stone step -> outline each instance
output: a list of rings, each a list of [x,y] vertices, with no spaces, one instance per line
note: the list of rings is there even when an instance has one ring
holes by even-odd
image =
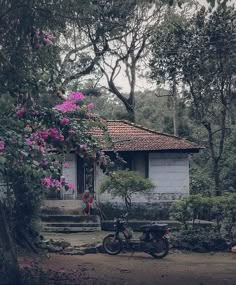
[[[51,232],[84,232],[97,231],[101,231],[101,224],[100,217],[96,215],[88,215],[90,216],[82,215],[41,215],[41,223],[42,231]]]
[[[41,215],[41,219],[44,223],[45,222],[51,223],[49,222],[57,223],[64,222],[68,223],[72,222],[83,223],[99,223],[100,225],[100,217],[96,215],[88,215],[90,216],[84,215]]]
[[[80,227],[53,227],[45,226],[43,229],[44,232],[54,232],[65,233],[86,232],[92,232],[101,231],[101,226],[95,227],[86,226]]]
[[[41,224],[45,227],[56,227],[54,228],[63,227],[75,228],[78,227],[98,227],[101,225],[98,223],[43,223]]]
[[[80,223],[74,222],[58,222],[54,223],[50,222],[43,222],[41,223],[42,229],[43,231],[50,232],[86,232],[97,231],[101,231],[101,223],[99,222],[96,223],[92,222],[88,223],[84,222]]]
[[[82,201],[80,200],[44,200],[43,204],[41,207],[41,214],[46,215],[81,215],[82,213]]]

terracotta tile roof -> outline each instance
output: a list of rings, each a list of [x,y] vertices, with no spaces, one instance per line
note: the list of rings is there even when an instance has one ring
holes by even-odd
[[[127,121],[115,120],[107,120],[107,126],[108,132],[114,143],[114,149],[118,151],[176,151],[197,152],[203,148],[192,143],[184,139],[174,136],[158,132]],[[93,135],[100,138],[104,135],[101,129],[95,128],[92,132]],[[103,150],[109,150],[108,148]]]

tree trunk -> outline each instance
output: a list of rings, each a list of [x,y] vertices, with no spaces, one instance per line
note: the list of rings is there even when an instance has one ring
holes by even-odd
[[[175,136],[179,136],[178,135],[177,119],[176,104],[176,98],[174,94],[173,99],[173,131]]]
[[[215,188],[215,192],[216,196],[221,196],[222,193],[220,185],[220,177],[219,162],[218,160],[214,160],[213,158],[213,172],[214,180]]]
[[[214,132],[213,134],[211,126],[212,125],[208,122],[202,122],[208,132],[208,140],[211,157],[212,162],[212,166],[215,190],[215,194],[216,196],[220,196],[222,194],[220,182],[220,174],[219,163],[222,155],[223,149],[223,145],[225,134],[225,128],[222,128],[221,133],[220,144],[219,148],[219,152],[217,153],[215,149],[213,137]]]
[[[19,285],[23,284],[21,278],[20,270],[19,267],[16,254],[11,237],[10,231],[7,222],[5,212],[5,208],[1,201],[0,202],[0,248],[1,246],[4,261],[3,262],[3,269],[5,274],[9,285],[11,285],[15,284]]]
[[[178,136],[178,131],[177,120],[178,122],[177,113],[177,92],[176,83],[176,79],[174,76],[173,83],[172,91],[173,107],[173,131],[175,136]]]
[[[129,121],[130,121],[134,123],[135,123],[135,113],[134,109],[130,108],[126,108],[127,111],[129,116]]]

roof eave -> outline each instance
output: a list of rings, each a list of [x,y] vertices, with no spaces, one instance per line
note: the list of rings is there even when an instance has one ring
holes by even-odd
[[[150,152],[169,153],[198,153],[201,149],[205,149],[201,147],[201,148],[184,149],[170,149],[154,150],[133,150],[111,149],[105,149],[102,151],[109,152],[115,152],[113,151],[120,152]]]

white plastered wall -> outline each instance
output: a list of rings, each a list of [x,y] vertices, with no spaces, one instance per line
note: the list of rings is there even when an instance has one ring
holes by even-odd
[[[165,201],[170,201],[177,200],[189,194],[189,155],[184,153],[149,153],[149,159],[148,163],[149,173],[149,178],[156,186],[152,193],[148,195],[133,195],[132,201],[135,202],[145,203],[146,202],[152,203]],[[95,187],[97,195],[97,199],[102,203],[111,202],[123,202],[119,197],[113,197],[108,193],[99,194],[99,189],[104,177],[102,170],[97,167],[96,172],[95,183]],[[145,160],[143,155],[143,167],[140,166],[140,157],[136,156],[139,164],[138,168],[142,170],[141,172],[143,173],[145,169]]]

